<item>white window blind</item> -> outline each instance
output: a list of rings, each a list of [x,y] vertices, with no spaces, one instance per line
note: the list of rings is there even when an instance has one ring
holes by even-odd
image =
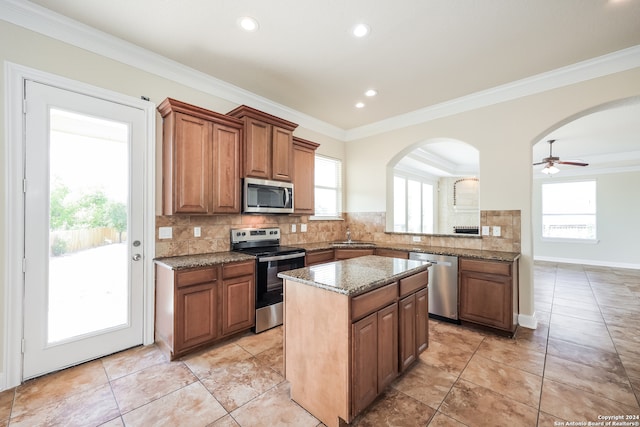
[[[340,160],[320,155],[315,155],[315,217],[330,217],[341,218],[342,214],[342,163]]]
[[[542,185],[542,238],[561,238],[591,240],[596,240],[596,181],[591,181],[552,183]]]

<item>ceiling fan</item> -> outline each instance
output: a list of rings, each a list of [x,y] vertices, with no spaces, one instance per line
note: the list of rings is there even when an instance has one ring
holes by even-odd
[[[534,166],[537,165],[545,164],[545,167],[541,171],[542,173],[549,174],[554,174],[560,171],[555,165],[560,164],[576,166],[588,166],[588,163],[579,162],[575,161],[562,161],[557,157],[552,156],[552,146],[555,140],[548,140],[549,146],[549,157],[543,158],[541,162],[533,163]]]

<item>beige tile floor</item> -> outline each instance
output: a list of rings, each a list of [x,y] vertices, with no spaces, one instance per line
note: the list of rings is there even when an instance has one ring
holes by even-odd
[[[397,380],[354,424],[361,426],[556,426],[574,422],[598,422],[600,416],[623,415],[640,416],[640,271],[548,263],[535,263],[535,298],[539,325],[536,330],[520,329],[514,340],[438,321],[430,322],[430,345],[410,371]],[[289,399],[289,388],[282,371],[282,328],[277,328],[258,335],[249,334],[170,364],[155,346],[140,347],[30,381],[14,389],[0,393],[0,426],[279,426],[319,426],[319,421]]]

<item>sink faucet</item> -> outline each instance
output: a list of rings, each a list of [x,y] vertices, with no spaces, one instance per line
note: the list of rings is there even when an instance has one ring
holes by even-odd
[[[347,226],[346,232],[347,242],[350,243],[351,243],[351,235],[350,228]]]

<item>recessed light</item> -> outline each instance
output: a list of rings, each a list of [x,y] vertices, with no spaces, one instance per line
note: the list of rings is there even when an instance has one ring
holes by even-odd
[[[254,32],[258,30],[259,26],[257,20],[251,17],[245,16],[247,17],[242,17],[238,19],[238,25],[244,30],[248,32]]]
[[[369,34],[370,30],[370,27],[365,24],[358,24],[353,28],[352,32],[355,37],[359,37],[360,38],[365,36]]]
[[[366,105],[362,102],[357,102],[355,105],[356,108],[362,108]]]
[[[365,96],[370,97],[376,96],[378,92],[374,89],[370,89],[365,92]]]

